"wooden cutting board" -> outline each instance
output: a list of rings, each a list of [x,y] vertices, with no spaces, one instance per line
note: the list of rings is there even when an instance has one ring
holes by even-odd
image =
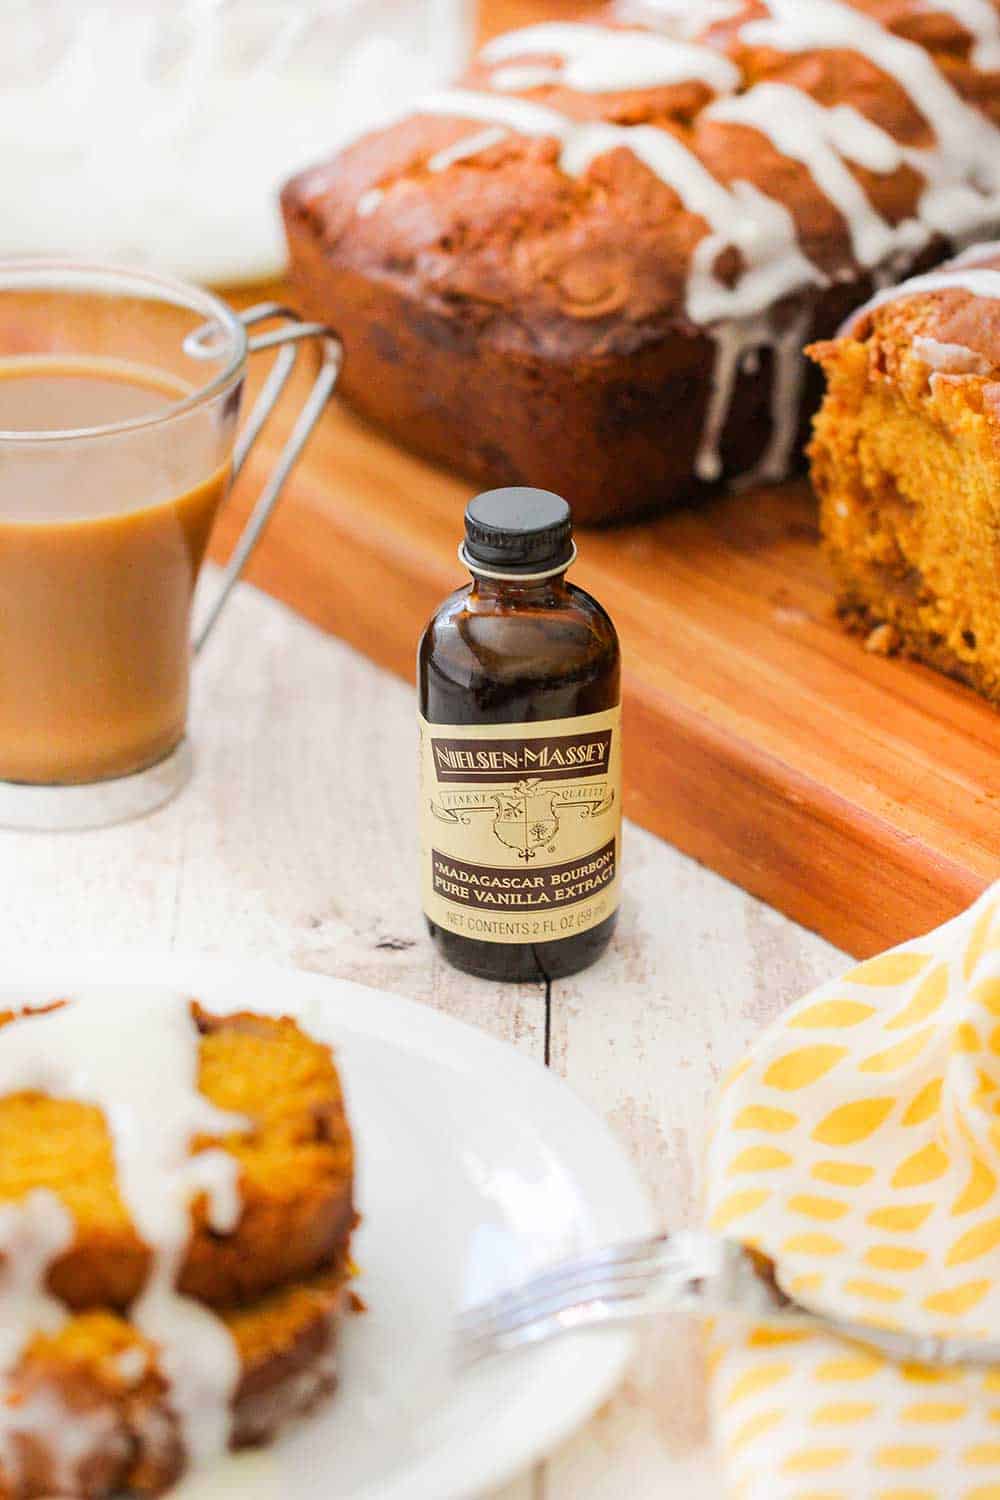
[[[626,809],[633,819],[858,957],[867,956],[953,916],[1000,873],[1000,715],[967,690],[918,665],[870,655],[834,619],[832,586],[817,545],[815,504],[804,482],[729,497],[640,526],[582,534],[574,579],[600,597],[619,626],[625,663]],[[335,404],[328,410],[250,570],[249,578],[388,668],[412,681],[416,646],[424,623],[444,594],[466,579],[455,554],[470,485],[402,451]],[[309,385],[303,366],[217,527],[213,551],[225,555]],[[479,38],[539,19],[539,0],[479,0]],[[580,17],[603,0],[545,0],[546,19]],[[289,299],[280,285],[233,300]]]
[[[626,810],[633,819],[857,956],[867,956],[952,916],[1000,873],[1000,715],[969,691],[918,665],[868,654],[834,619],[832,588],[817,543],[815,504],[804,481],[732,496],[640,526],[580,533],[575,580],[601,598],[620,629],[625,665]],[[328,409],[250,570],[249,578],[394,672],[411,680],[417,642],[425,621],[441,598],[465,579],[455,555],[470,485],[398,449],[335,403]],[[214,551],[225,554],[310,377],[304,367],[220,520]]]

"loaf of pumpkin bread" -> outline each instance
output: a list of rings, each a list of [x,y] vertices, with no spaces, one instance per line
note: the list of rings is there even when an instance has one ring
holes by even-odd
[[[805,375],[803,344],[828,334],[874,290],[993,230],[1000,213],[1000,3],[930,0],[673,0],[643,7],[649,23],[542,23],[487,43],[460,86],[425,98],[412,113],[294,178],[282,196],[293,275],[306,311],[335,325],[347,345],[342,389],[352,405],[398,440],[484,484],[529,483],[567,494],[579,522],[602,522],[667,505],[721,479],[779,479],[795,461],[818,390]]]

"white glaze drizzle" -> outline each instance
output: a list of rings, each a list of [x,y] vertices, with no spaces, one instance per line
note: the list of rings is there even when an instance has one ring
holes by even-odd
[[[525,134],[555,138],[561,143],[560,166],[570,176],[581,176],[595,159],[618,147],[626,147],[679,196],[688,210],[704,218],[712,231],[699,242],[691,259],[685,305],[691,320],[709,330],[716,347],[711,390],[695,460],[696,476],[711,483],[722,473],[720,446],[739,366],[749,351],[773,345],[777,369],[785,371],[784,389],[789,389],[787,335],[778,335],[767,317],[772,305],[788,292],[810,284],[825,284],[826,278],[801,251],[793,218],[785,207],[749,183],[739,181],[728,187],[718,181],[675,134],[649,125],[623,127],[604,122],[579,122],[531,101],[454,89],[431,97],[420,104],[423,111],[493,122]],[[778,405],[778,378],[772,385],[772,436],[766,452],[767,476],[772,478],[782,453],[787,467],[795,428]],[[726,285],[713,272],[718,257],[729,245],[739,249],[745,268],[735,285]]]
[[[1000,133],[984,115],[963,100],[923,48],[884,29],[870,17],[839,0],[768,0],[771,16],[746,22],[741,29],[741,38],[748,44],[772,47],[779,51],[844,50],[860,53],[898,84],[933,130],[939,143],[935,150],[902,149],[904,157],[928,179],[918,209],[924,225],[958,242],[1000,214]]]
[[[711,25],[730,19],[743,9],[745,0],[618,0],[615,9],[616,16],[626,22],[639,22],[654,26],[668,35],[686,39],[703,33]]]
[[[884,288],[851,314],[842,326],[841,333],[853,333],[868,315],[878,308],[891,302],[919,294],[945,290],[963,290],[974,296],[1000,301],[1000,270],[956,266],[953,262],[951,268],[914,277],[898,285]],[[986,251],[988,246],[978,246],[977,251]],[[993,247],[1000,255],[1000,242]]]
[[[116,1370],[119,1376],[127,1385],[134,1386],[140,1383],[149,1370],[149,1360],[144,1349],[137,1346],[132,1346],[121,1351],[114,1361]]]
[[[542,23],[496,37],[482,49],[480,56],[487,64],[507,62],[517,58],[551,56],[561,59],[562,66],[550,70],[547,80],[577,91],[595,93],[654,88],[692,80],[701,81],[718,93],[731,92],[739,85],[741,75],[737,67],[719,51],[646,32],[619,30],[586,23]]]
[[[55,1193],[37,1189],[20,1200],[0,1206],[0,1376],[0,1471],[15,1488],[21,1478],[22,1444],[26,1435],[44,1435],[56,1458],[56,1481],[67,1489],[75,1489],[77,1463],[89,1451],[93,1430],[66,1424],[67,1414],[47,1432],[37,1426],[40,1419],[52,1417],[52,1401],[43,1393],[13,1407],[6,1401],[6,1374],[16,1368],[28,1344],[39,1333],[55,1334],[69,1317],[66,1308],[46,1290],[46,1277],[50,1263],[73,1244],[74,1226],[70,1215]],[[109,1436],[102,1425],[100,1437]]]
[[[696,476],[707,483],[718,480],[722,472],[721,445],[738,375],[756,375],[760,368],[760,349],[772,349],[770,404],[771,430],[766,449],[752,469],[740,476],[739,485],[775,481],[786,475],[798,427],[800,398],[805,372],[801,349],[808,333],[810,318],[807,311],[793,320],[782,332],[776,333],[771,319],[763,316],[753,319],[720,323],[713,331],[715,350],[711,390],[694,466]]]
[[[734,317],[753,317],[794,288],[825,280],[800,249],[792,215],[781,205],[748,183],[721,184],[675,134],[651,125],[624,127],[605,122],[577,121],[547,107],[521,99],[456,89],[433,95],[421,102],[420,111],[466,118],[501,126],[525,135],[554,138],[560,142],[560,167],[568,176],[581,176],[596,158],[623,146],[639,158],[659,179],[674,190],[689,211],[704,218],[713,233],[698,245],[689,277],[687,311],[699,326]],[[729,245],[739,249],[747,269],[734,287],[726,286],[711,273],[718,254]],[[460,143],[469,148],[474,137]]]
[[[439,115],[482,122],[487,125],[501,126],[513,132],[531,137],[554,137],[562,141],[572,130],[575,123],[559,111],[527,100],[460,88],[452,88],[423,96],[416,107],[417,113]]]
[[[7,1487],[17,1494],[26,1477],[22,1463],[25,1441],[34,1442],[45,1452],[49,1465],[48,1481],[53,1490],[52,1500],[62,1495],[78,1495],[83,1469],[97,1461],[123,1462],[130,1450],[129,1438],[108,1406],[87,1410],[71,1408],[52,1385],[39,1387],[12,1407],[0,1401],[0,1463]]]
[[[490,83],[493,88],[505,92],[523,92],[562,81],[560,70],[544,64],[532,64],[514,64],[495,69],[491,74]]]
[[[983,71],[1000,70],[1000,17],[990,0],[923,0],[920,8],[928,13],[949,13],[974,40],[969,59],[975,67]]]
[[[878,213],[846,163],[850,161],[876,172],[891,173],[902,165],[902,152],[896,140],[849,106],[825,107],[805,92],[781,83],[763,82],[734,98],[719,101],[704,112],[707,119],[750,127],[767,137],[780,153],[805,165],[821,191],[838,210],[846,222],[855,259],[865,267],[879,263],[905,242],[907,249],[926,242],[928,232],[912,219],[903,226],[894,228]]]
[[[723,323],[714,331],[715,353],[708,403],[701,430],[694,468],[696,477],[706,482],[718,481],[722,473],[721,443],[739,371],[748,353],[756,351],[767,335],[764,325],[752,320],[746,323],[739,322]]]
[[[490,127],[437,152],[427,162],[428,171],[443,172],[454,163],[481,153],[506,139],[508,134],[504,127]]]
[[[191,1143],[198,1134],[223,1135],[250,1128],[250,1121],[217,1109],[198,1090],[199,1035],[185,997],[161,988],[136,988],[80,992],[59,1009],[19,1017],[4,1027],[0,1039],[0,1096],[30,1091],[91,1104],[102,1110],[113,1143],[118,1187],[137,1231],[152,1253],[151,1276],[130,1314],[131,1321],[158,1346],[158,1365],[171,1386],[170,1397],[190,1464],[204,1463],[227,1447],[231,1421],[231,1402],[239,1375],[239,1359],[229,1331],[214,1314],[176,1291],[175,1283],[190,1237],[190,1202],[200,1192],[205,1192],[210,1226],[221,1234],[234,1230],[241,1210],[236,1160],[218,1148],[190,1156]],[[65,1247],[68,1215],[54,1215],[47,1194],[34,1194],[19,1214],[22,1227],[32,1214],[30,1226],[40,1253],[16,1255],[31,1317],[46,1318],[40,1285],[47,1265]],[[6,1231],[16,1235],[16,1215]]]
[[[956,91],[921,46],[894,35],[842,0],[769,0],[770,15],[743,23],[742,41],[792,53],[809,50],[849,50],[863,55],[898,83],[938,137],[935,148],[907,148],[851,106],[825,107],[801,89],[765,81],[736,96],[733,81],[718,74],[709,80],[722,94],[701,117],[752,127],[770,139],[781,153],[805,164],[820,189],[845,218],[855,260],[871,271],[879,287],[902,270],[936,231],[959,243],[1000,217],[1000,131]],[[773,479],[790,453],[797,421],[787,409],[789,394],[797,400],[803,371],[792,372],[794,325],[777,326],[769,310],[786,295],[829,280],[803,253],[789,211],[746,182],[720,183],[676,135],[662,128],[576,120],[527,100],[454,88],[421,103],[424,111],[477,120],[499,129],[559,140],[561,168],[572,177],[583,174],[595,158],[620,146],[630,150],[710,226],[692,257],[686,296],[686,312],[716,343],[713,383],[695,467],[700,478],[713,479],[721,473],[720,445],[739,368],[760,347],[773,348],[772,437],[754,474]],[[562,60],[558,81],[593,92],[676,80],[668,53],[688,51],[687,44],[665,36],[610,31],[597,26],[547,23],[493,41],[482,54],[488,63],[547,53]],[[917,216],[893,226],[878,213],[849,169],[848,162],[885,175],[908,163],[925,179]],[[1000,38],[1000,26],[979,11],[977,0],[951,0],[980,49]],[[730,245],[739,250],[744,268],[734,285],[725,285],[713,272],[719,256]],[[499,87],[534,87],[541,73],[499,69]],[[483,148],[472,137],[457,145],[461,159]],[[669,3],[657,8],[672,17],[678,7]]]
[[[58,1198],[51,1192],[38,1189],[19,1201],[4,1204],[0,1209],[0,1253],[4,1257],[0,1273],[0,1371],[10,1370],[16,1365],[30,1339],[38,1332],[55,1333],[67,1318],[64,1306],[46,1291],[45,1278],[50,1263],[73,1243],[74,1227],[71,1217]]]
[[[358,217],[363,218],[369,217],[377,211],[384,199],[385,195],[384,190],[376,187],[369,190],[362,194],[355,206],[355,211]]]
[[[994,367],[985,356],[965,345],[940,341],[927,336],[917,335],[912,340],[913,353],[936,372],[947,374],[964,374],[989,375]]]
[[[951,258],[944,269],[953,270],[963,266],[982,267],[982,261],[988,261],[1000,257],[1000,239],[990,241],[982,241],[969,245],[958,254]]]
[[[802,350],[809,332],[811,318],[808,311],[798,315],[785,329],[775,336],[773,328],[768,329],[768,341],[772,349],[771,398],[770,402],[771,430],[767,446],[755,466],[738,480],[741,486],[779,481],[787,474],[798,431],[802,390],[805,374]]]
[[[695,248],[688,281],[687,306],[690,316],[712,312],[704,321],[715,345],[711,390],[694,463],[695,476],[708,483],[718,480],[722,473],[721,442],[730,410],[738,372],[755,375],[760,369],[760,349],[771,347],[775,353],[770,396],[771,434],[766,451],[753,472],[770,479],[787,470],[796,431],[798,399],[804,374],[800,350],[808,328],[803,326],[795,375],[788,368],[788,331],[777,332],[770,308],[793,285],[824,284],[825,278],[800,251],[791,214],[779,203],[762,195],[750,182],[735,182],[731,191],[747,212],[747,224],[755,227],[749,243],[754,254],[738,284],[729,289],[714,276],[712,267],[719,253],[733,240],[724,226],[703,238]],[[797,411],[791,418],[779,402],[792,391]],[[748,292],[761,310],[748,315],[743,311]],[[731,312],[719,311],[728,301]]]
[[[757,319],[788,293],[809,285],[828,285],[828,277],[804,255],[798,240],[794,218],[784,205],[764,194],[751,182],[736,180],[729,191],[728,214],[711,221],[713,232],[698,242],[693,255],[687,284],[686,309],[693,322],[708,327],[719,321]],[[733,244],[739,249],[745,266],[738,280],[731,287],[719,280],[713,269],[720,253]]]

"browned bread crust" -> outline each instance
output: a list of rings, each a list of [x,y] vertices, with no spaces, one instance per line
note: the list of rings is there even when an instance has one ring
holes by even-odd
[[[343,391],[356,409],[413,448],[484,483],[532,482],[568,496],[578,521],[601,522],[663,505],[698,489],[697,470],[726,476],[747,472],[769,452],[775,396],[779,418],[799,432],[815,400],[811,388],[774,389],[783,338],[798,348],[808,339],[826,335],[872,290],[872,272],[858,261],[844,214],[817,182],[808,164],[784,153],[761,130],[711,115],[713,89],[703,81],[594,93],[549,82],[503,92],[572,119],[652,126],[667,133],[728,190],[737,182],[785,205],[792,215],[803,256],[819,274],[765,309],[767,327],[754,346],[753,329],[742,328],[740,350],[750,357],[735,371],[718,443],[704,443],[714,381],[720,383],[720,328],[700,326],[685,303],[693,257],[711,228],[705,219],[632,150],[613,142],[578,173],[566,171],[558,141],[507,129],[495,142],[436,171],[434,157],[468,140],[484,122],[457,114],[420,113],[358,141],[322,166],[296,177],[285,189],[283,203],[294,280],[311,315],[332,321],[346,341]],[[763,0],[747,0],[724,22],[694,34],[733,64],[741,97],[757,84],[790,86],[822,106],[851,105],[901,146],[915,151],[934,145],[934,130],[901,85],[856,50],[781,50],[748,42],[745,23],[769,15]],[[922,0],[853,0],[853,8],[930,53],[956,93],[1000,123],[997,74],[984,74],[971,63],[971,40],[952,15],[929,13]],[[848,164],[871,205],[890,226],[914,215],[924,182],[910,161],[888,171]],[[747,267],[735,247],[721,248],[713,270],[721,283],[737,287]],[[892,264],[896,274],[915,264],[933,263],[948,247],[939,234]],[[473,65],[463,87],[496,98],[494,67],[481,60]],[[518,57],[518,64],[552,64],[551,55]],[[771,450],[767,472],[776,477],[783,455]],[[780,414],[780,398],[800,408]]]
[[[910,655],[968,683],[1000,703],[1000,574],[997,539],[1000,534],[1000,296],[987,297],[960,286],[908,291],[905,283],[897,297],[858,319],[842,336],[809,350],[826,372],[828,387],[810,448],[813,483],[820,497],[823,542],[839,583],[839,607],[847,625],[866,634],[871,649]],[[958,274],[979,269],[1000,273],[1000,245],[963,258]]]
[[[35,1337],[6,1389],[3,1415],[6,1450],[15,1456],[6,1471],[0,1458],[0,1500],[101,1500],[120,1493],[159,1495],[179,1478],[186,1464],[167,1385],[156,1367],[156,1349],[119,1315],[94,1310],[76,1315],[55,1335]],[[307,1411],[334,1386],[333,1352],[336,1322],[344,1301],[344,1266],[269,1294],[255,1303],[221,1315],[238,1349],[242,1372],[233,1404],[233,1448],[266,1443],[286,1420]]]
[[[339,1080],[328,1048],[310,1038],[291,1019],[273,1019],[245,1013],[218,1018],[195,1006],[194,1012],[201,1034],[199,1088],[214,1105],[249,1117],[252,1129],[220,1139],[202,1138],[194,1146],[219,1145],[239,1161],[242,1213],[233,1234],[215,1235],[207,1224],[204,1197],[193,1204],[191,1241],[178,1284],[180,1291],[216,1308],[233,1307],[287,1281],[309,1276],[343,1255],[355,1220],[353,1201],[353,1149]],[[72,1309],[127,1309],[146,1283],[150,1259],[128,1216],[117,1187],[111,1140],[101,1112],[90,1105],[33,1094],[0,1097],[0,1201],[21,1199],[36,1188],[51,1189],[74,1216],[74,1245],[54,1262],[47,1278],[50,1291]]]

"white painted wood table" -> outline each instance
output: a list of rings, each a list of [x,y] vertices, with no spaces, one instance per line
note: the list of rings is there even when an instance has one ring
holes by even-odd
[[[6,948],[169,946],[226,955],[267,957],[392,990],[476,1024],[553,1067],[610,1125],[638,1165],[664,1225],[695,1220],[706,1129],[718,1080],[764,1023],[796,997],[847,965],[844,956],[637,827],[625,830],[625,907],[613,950],[589,972],[551,987],[503,987],[457,974],[435,957],[417,905],[414,693],[255,590],[239,589],[198,668],[193,721],[197,760],[196,778],[175,803],[146,820],[103,832],[55,836],[0,834],[0,887]],[[706,1445],[704,1393],[696,1332],[681,1321],[664,1321],[645,1330],[640,1353],[623,1389],[585,1428],[535,1472],[502,1492],[502,1500],[718,1500],[719,1486]]]

